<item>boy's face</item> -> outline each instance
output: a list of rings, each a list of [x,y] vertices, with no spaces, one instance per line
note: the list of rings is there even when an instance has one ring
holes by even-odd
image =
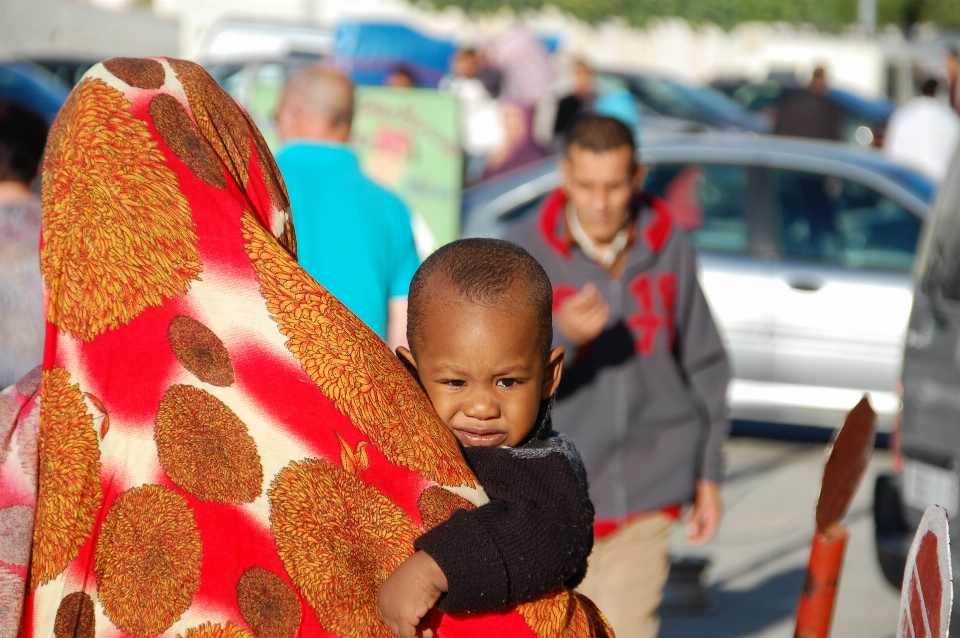
[[[556,347],[545,360],[541,349],[535,312],[527,305],[517,301],[511,302],[508,292],[497,306],[471,304],[454,294],[435,297],[429,302],[424,316],[415,360],[407,348],[398,348],[397,353],[419,379],[440,418],[464,446],[514,446],[523,441],[535,424],[540,402],[553,394],[559,384],[564,350]]]

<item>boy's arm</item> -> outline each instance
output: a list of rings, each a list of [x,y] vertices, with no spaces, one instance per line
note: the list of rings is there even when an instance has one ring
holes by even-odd
[[[491,502],[474,510],[458,510],[448,520],[421,536],[414,546],[432,556],[446,577],[449,591],[440,599],[439,610],[448,613],[495,611],[540,597],[562,585],[573,587],[582,580],[593,541],[593,507],[587,492],[585,478],[560,447],[567,446],[575,456],[576,451],[567,439],[555,438],[532,443],[520,449],[496,448],[466,448],[465,454]]]

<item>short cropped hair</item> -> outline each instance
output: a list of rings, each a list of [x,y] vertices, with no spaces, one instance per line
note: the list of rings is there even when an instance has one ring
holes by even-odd
[[[285,95],[293,97],[312,115],[327,118],[333,125],[351,124],[354,114],[355,103],[354,88],[351,79],[337,69],[326,64],[319,63],[297,69],[288,77],[284,90]]]
[[[523,248],[511,242],[487,238],[469,238],[455,241],[442,247],[429,256],[421,265],[411,281],[408,298],[407,340],[414,355],[425,339],[423,324],[428,303],[436,297],[436,277],[443,276],[462,298],[469,303],[490,306],[501,303],[505,295],[517,286],[523,286],[519,301],[536,314],[538,329],[538,344],[546,359],[552,343],[552,288],[549,278],[541,265]],[[516,302],[518,298],[511,296],[509,301]]]
[[[613,117],[591,114],[579,118],[572,128],[567,141],[567,156],[572,145],[596,153],[600,153],[622,147],[629,147],[632,156],[636,154],[636,143],[631,129],[621,121]]]
[[[0,101],[0,181],[15,181],[29,185],[37,175],[45,147],[48,129],[45,121],[41,116],[26,108],[9,101]]]

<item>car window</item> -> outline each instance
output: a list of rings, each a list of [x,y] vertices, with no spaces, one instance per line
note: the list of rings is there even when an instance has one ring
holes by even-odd
[[[871,188],[850,180],[803,171],[777,170],[773,172],[776,191],[779,252],[784,256],[841,265],[850,268],[874,268],[907,271],[911,269],[922,221],[907,209]]]
[[[748,251],[747,195],[748,175],[747,167],[736,165],[714,164],[663,164],[650,167],[644,188],[665,200],[678,224],[688,232],[696,248],[701,251],[731,253],[743,253]]]
[[[545,193],[518,206],[502,214],[499,219],[503,222],[514,222],[533,214],[540,210],[544,200],[546,199],[547,194]]]

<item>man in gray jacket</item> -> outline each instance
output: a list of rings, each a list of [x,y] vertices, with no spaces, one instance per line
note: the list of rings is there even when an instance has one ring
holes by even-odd
[[[669,536],[685,504],[691,504],[687,533],[693,544],[705,544],[715,535],[722,513],[718,483],[723,473],[722,444],[730,428],[725,412],[725,394],[730,374],[727,359],[697,277],[694,249],[682,231],[675,226],[665,204],[638,191],[644,175],[635,160],[635,144],[630,129],[615,119],[592,115],[575,125],[568,140],[566,156],[562,161],[563,186],[548,197],[538,215],[513,227],[507,238],[525,247],[544,267],[554,287],[554,345],[566,347],[565,369],[553,416],[555,428],[571,437],[584,458],[597,515],[596,540],[585,581],[578,589],[593,599],[612,624],[618,637],[654,638],[660,625],[656,612],[669,569]]]

